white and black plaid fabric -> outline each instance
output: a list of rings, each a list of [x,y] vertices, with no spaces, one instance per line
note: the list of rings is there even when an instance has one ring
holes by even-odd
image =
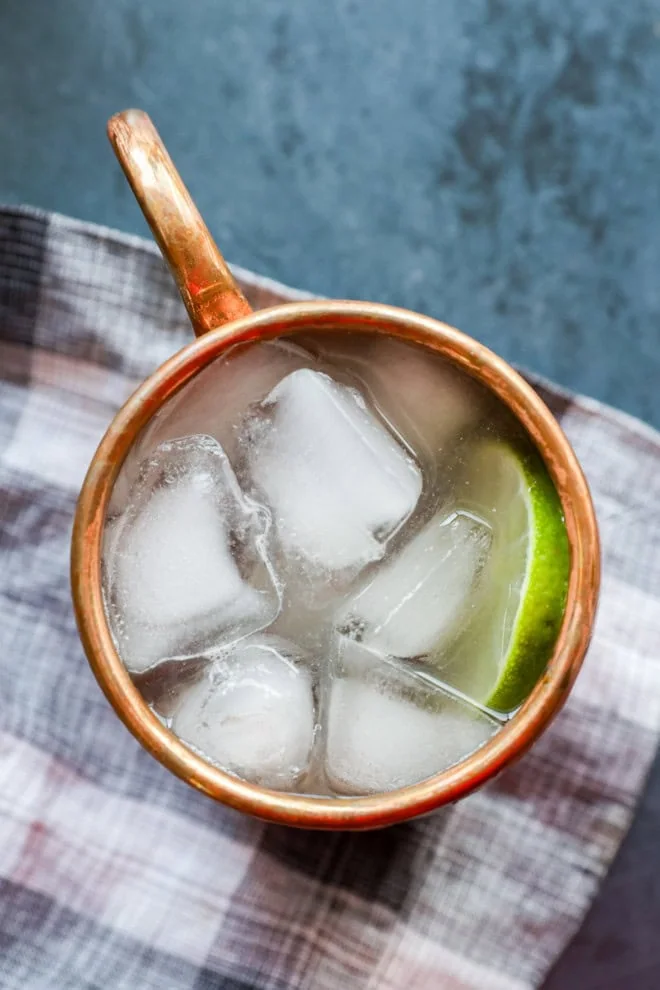
[[[473,797],[420,821],[367,835],[307,833],[261,824],[215,804],[174,778],[142,750],[109,709],[85,662],[72,615],[68,576],[69,539],[76,496],[89,460],[112,414],[140,380],[191,337],[185,314],[155,249],[138,239],[25,208],[0,210],[0,985],[7,990],[300,990],[524,990],[538,986],[581,920],[627,828],[657,744],[660,727],[660,435],[639,423],[602,405],[538,385],[567,432],[589,476],[601,524],[604,554],[602,602],[593,646],[567,707],[528,756]],[[268,305],[293,293],[245,273],[239,273],[254,306]]]

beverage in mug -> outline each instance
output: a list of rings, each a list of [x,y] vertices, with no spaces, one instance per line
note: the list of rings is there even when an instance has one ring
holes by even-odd
[[[214,360],[160,408],[134,443],[117,477],[108,508],[103,543],[103,590],[106,612],[117,650],[150,708],[185,744],[215,766],[264,787],[310,795],[355,796],[389,791],[417,783],[466,758],[501,728],[530,693],[551,656],[564,613],[569,573],[568,542],[560,500],[541,459],[519,422],[492,393],[437,352],[390,336],[341,332],[301,334],[235,347]]]
[[[477,341],[427,316],[370,302],[307,300],[275,305],[263,284],[255,296],[265,309],[255,313],[231,274],[148,116],[128,109],[109,120],[109,138],[179,289],[197,338],[151,374],[115,416],[94,455],[80,495],[72,537],[72,593],[82,643],[97,679],[118,715],[143,746],[180,778],[227,806],[295,828],[376,829],[421,815],[470,793],[527,751],[564,704],[583,660],[593,626],[600,578],[598,531],[588,487],[568,440],[541,400],[513,369]]]

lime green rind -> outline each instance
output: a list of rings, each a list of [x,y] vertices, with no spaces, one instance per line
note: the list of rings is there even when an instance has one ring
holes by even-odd
[[[498,712],[507,713],[518,707],[530,693],[545,669],[550,658],[561,626],[565,608],[570,567],[570,552],[560,499],[541,459],[536,453],[526,452],[519,457],[528,488],[532,517],[530,521],[530,541],[527,578],[521,594],[521,603],[513,625],[509,652],[503,663],[497,684],[485,703],[490,708]]]

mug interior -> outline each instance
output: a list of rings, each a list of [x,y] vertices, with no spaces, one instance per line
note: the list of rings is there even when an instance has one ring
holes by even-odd
[[[360,829],[379,827],[419,815],[466,795],[519,756],[531,745],[563,704],[579,670],[590,637],[599,585],[599,546],[594,512],[586,481],[563,431],[538,395],[509,365],[475,340],[438,321],[391,307],[368,303],[304,302],[267,309],[206,334],[178,352],[143,383],[114,418],[94,457],[80,495],[72,544],[72,586],[75,611],[84,648],[96,677],[120,718],[137,738],[166,767],[193,786],[225,804],[268,820],[307,828]],[[149,709],[115,649],[105,613],[101,583],[102,538],[108,503],[119,471],[136,438],[164,403],[216,358],[237,344],[309,333],[376,333],[415,343],[437,352],[486,387],[515,415],[538,450],[556,486],[564,513],[571,555],[568,596],[562,625],[547,669],[523,705],[482,747],[459,763],[415,785],[365,797],[318,797],[271,790],[241,780],[209,763],[182,743]]]

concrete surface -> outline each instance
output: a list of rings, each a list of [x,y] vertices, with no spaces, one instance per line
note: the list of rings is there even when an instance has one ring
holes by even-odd
[[[189,0],[36,0],[0,0],[0,200],[27,202],[137,232],[145,228],[105,142],[104,121],[114,110],[137,104],[152,113],[214,233],[231,260],[323,294],[385,300],[437,315],[487,342],[508,358],[660,425],[660,3],[576,0],[406,0],[268,0]]]

